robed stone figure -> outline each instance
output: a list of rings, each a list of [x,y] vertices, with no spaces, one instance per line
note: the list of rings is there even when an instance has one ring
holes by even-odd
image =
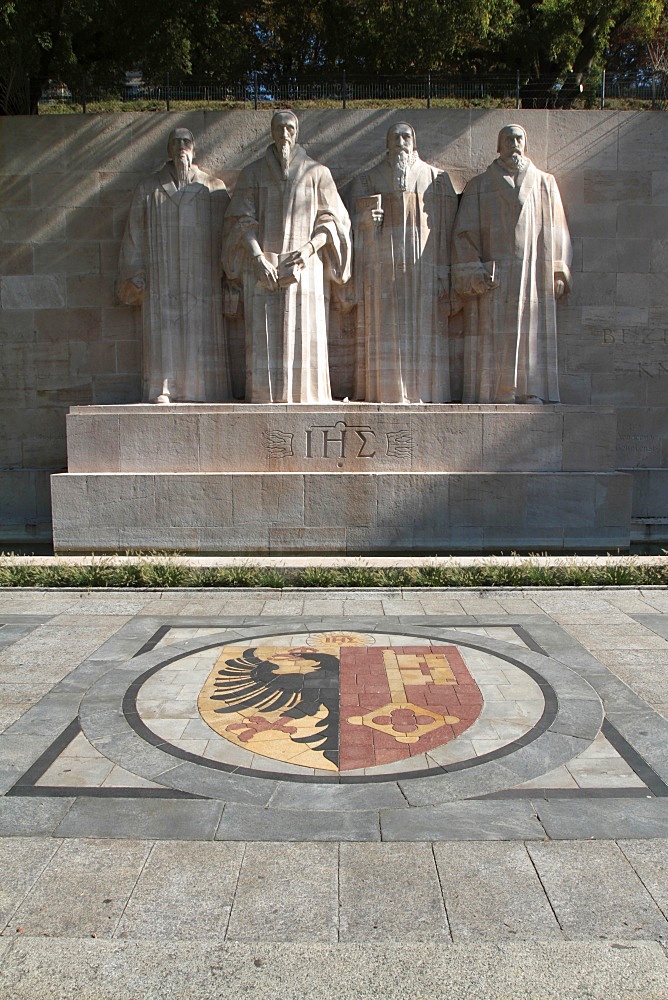
[[[559,402],[557,359],[557,299],[570,289],[571,241],[555,177],[538,169],[525,155],[526,133],[520,125],[508,125],[499,132],[498,157],[484,173],[473,178],[464,191],[455,224],[452,248],[452,276],[455,293],[464,307],[464,402],[525,403]]]
[[[219,252],[223,218],[230,198],[222,180],[205,173],[193,164],[195,145],[191,131],[179,127],[170,133],[168,144],[169,161],[158,172],[142,181],[134,194],[120,253],[118,295],[123,304],[142,306],[143,342],[143,401],[163,403],[191,401],[217,402],[230,399],[229,365],[224,330]]]
[[[349,217],[328,169],[310,158],[297,142],[298,120],[291,111],[278,111],[271,120],[272,143],[262,157],[241,171],[225,220],[223,263],[228,278],[241,284],[246,330],[246,399],[255,402],[323,403],[331,401],[327,338],[331,285],[348,282],[351,271],[351,230]]]
[[[416,147],[415,131],[410,124],[396,123],[388,129],[386,157],[377,167],[357,177],[353,187],[355,234],[355,279],[357,306],[357,355],[355,396],[369,401],[394,403],[450,401],[448,324],[449,304],[449,246],[458,198],[448,175],[420,159]]]

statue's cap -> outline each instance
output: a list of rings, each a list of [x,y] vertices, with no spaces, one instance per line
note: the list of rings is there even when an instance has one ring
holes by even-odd
[[[414,127],[409,123],[402,121],[398,121],[389,126],[386,136],[386,141],[389,145],[389,136],[399,128],[409,129],[413,138],[413,144],[416,145],[416,133]]]
[[[497,152],[500,152],[500,148],[501,138],[503,134],[512,130],[518,130],[523,133],[525,142],[525,151],[527,150],[528,144],[528,139],[526,130],[521,124],[511,123],[501,128],[498,134],[497,145]]]
[[[274,112],[273,116],[272,114],[271,124],[273,127],[274,122],[279,119],[283,117],[289,117],[293,119],[298,129],[299,126],[299,121],[297,116],[293,110],[289,109],[280,109]]]
[[[171,130],[169,134],[168,143],[169,144],[173,138],[188,138],[194,145],[195,141],[193,133],[189,129],[182,127],[178,127]]]

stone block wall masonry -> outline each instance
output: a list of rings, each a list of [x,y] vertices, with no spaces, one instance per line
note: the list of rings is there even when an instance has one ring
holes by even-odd
[[[269,141],[269,112],[194,112],[147,115],[64,116],[0,119],[0,368],[3,439],[0,443],[0,541],[48,539],[50,531],[48,476],[66,467],[65,415],[71,405],[138,403],[140,396],[140,310],[115,304],[114,289],[119,245],[135,184],[164,162],[168,130],[182,124],[197,136],[197,163],[232,187],[240,169],[260,155]],[[421,158],[448,170],[458,191],[494,158],[499,127],[517,119],[529,134],[528,156],[557,177],[575,248],[573,292],[559,308],[560,388],[564,404],[612,407],[618,412],[617,469],[637,471],[633,513],[640,517],[668,517],[665,487],[668,367],[668,123],[663,115],[625,112],[426,110],[308,111],[300,113],[300,139],[310,154],[329,167],[344,197],[355,175],[382,157],[387,126],[402,117],[415,125]],[[331,354],[333,387],[342,396],[348,394],[353,345],[345,330],[333,324]]]
[[[537,472],[614,471],[616,467],[615,408],[461,404],[373,404],[343,403],[334,409],[310,404],[187,404],[175,410],[149,404],[135,406],[73,407],[67,418],[68,468],[69,473],[186,473],[251,472]]]
[[[229,473],[218,474],[70,473],[53,477],[55,551],[66,554],[167,549],[204,555],[221,551],[234,554],[322,554],[492,552],[497,550],[608,551],[628,546],[631,476],[614,472],[576,473],[403,473],[399,472]]]

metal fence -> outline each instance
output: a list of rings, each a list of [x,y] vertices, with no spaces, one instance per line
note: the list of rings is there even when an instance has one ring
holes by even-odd
[[[563,80],[547,88],[539,81],[524,81],[516,74],[470,77],[457,77],[429,74],[410,77],[388,76],[370,77],[348,76],[277,79],[257,72],[244,80],[230,83],[204,84],[171,82],[168,75],[160,84],[148,84],[135,80],[116,87],[92,87],[82,80],[78,86],[53,86],[43,94],[41,104],[79,104],[84,112],[89,104],[106,101],[134,102],[139,101],[164,105],[168,111],[175,102],[234,103],[258,108],[295,102],[334,103],[345,108],[350,103],[362,101],[421,101],[429,108],[433,101],[449,100],[467,102],[499,101],[521,107],[559,107]],[[628,78],[604,74],[597,80],[589,79],[584,93],[589,104],[604,107],[607,100],[620,98],[648,103],[657,108],[664,108],[668,99],[666,76],[662,75]]]
[[[605,99],[621,98],[645,102],[664,103],[668,100],[668,78],[662,74],[656,74],[655,76],[638,78],[619,77],[608,75],[603,84]]]
[[[257,108],[268,104],[301,101],[320,103],[333,102],[344,106],[349,102],[372,100],[419,100],[428,104],[437,99],[471,100],[502,99],[515,100],[519,81],[515,75],[472,78],[436,76],[429,74],[412,77],[383,76],[373,78],[351,76],[277,79],[258,73],[243,81],[221,84],[200,84],[171,82],[168,77],[160,84],[128,83],[116,88],[92,87],[82,80],[78,85],[52,87],[42,95],[42,103],[73,103],[83,105],[101,101],[138,101],[168,103],[183,101],[213,103],[229,102],[250,104]]]

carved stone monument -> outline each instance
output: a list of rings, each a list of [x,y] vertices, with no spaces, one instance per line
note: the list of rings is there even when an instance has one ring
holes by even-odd
[[[218,402],[231,399],[227,346],[224,334],[221,279],[219,255],[223,216],[230,199],[223,181],[198,169],[194,164],[195,144],[191,131],[179,127],[171,131],[168,142],[169,161],[156,173],[140,183],[134,195],[120,253],[118,289],[119,300],[126,305],[141,305],[143,330],[143,400],[161,403],[193,401]]]
[[[54,543],[60,552],[144,550],[154,548],[200,553],[424,553],[508,550],[613,548],[628,543],[631,477],[614,472],[615,422],[612,408],[438,404],[388,404],[347,403],[336,405],[199,404],[186,407],[74,406],[67,418],[69,473],[53,477]]]
[[[356,397],[369,401],[393,403],[450,401],[450,386],[447,329],[449,306],[449,245],[458,200],[448,174],[419,159],[414,128],[403,121],[392,125],[387,132],[387,154],[379,166],[357,177],[352,195],[355,208],[355,272],[358,330]]]
[[[271,119],[272,142],[263,156],[242,171],[226,216],[222,263],[229,278],[242,284],[246,332],[246,400],[253,402],[321,403],[331,402],[327,338],[331,283],[345,283],[351,275],[351,242],[350,221],[328,168],[312,160],[298,143],[298,119],[291,111],[277,111]]]
[[[574,117],[527,114],[536,161],[558,174],[576,239],[576,291],[559,308],[561,406],[557,402],[556,302],[570,284],[570,241],[555,179],[526,160],[526,132],[517,125],[501,128],[499,158],[481,177],[475,150],[492,145],[505,118],[494,112],[472,113],[468,133],[459,115],[411,112],[411,125],[379,112],[304,112],[303,130],[308,155],[297,143],[298,123],[292,111],[271,118],[272,144],[261,157],[270,115],[208,116],[197,125],[203,166],[236,186],[221,228],[227,195],[223,182],[193,167],[193,133],[182,128],[170,136],[171,163],[141,184],[135,196],[122,255],[121,291],[127,302],[143,302],[146,402],[140,403],[134,313],[110,303],[120,218],[128,204],[128,170],[109,187],[101,150],[88,189],[91,204],[67,211],[65,235],[84,264],[92,258],[105,271],[98,283],[65,270],[74,265],[60,244],[35,248],[33,280],[0,277],[3,320],[29,333],[44,331],[50,359],[89,359],[99,366],[91,394],[69,370],[66,473],[52,476],[54,549],[60,553],[163,550],[197,553],[412,553],[611,550],[629,545],[633,506],[646,513],[665,476],[654,439],[641,436],[659,408],[659,386],[617,381],[627,406],[608,401],[613,365],[664,363],[664,341],[643,346],[665,320],[661,201],[640,217],[656,234],[651,250],[646,239],[614,239],[615,225],[633,226],[639,207],[628,202],[628,157],[638,146],[618,137],[619,170],[588,170],[572,164],[572,134]],[[240,382],[241,358],[229,369],[223,327],[245,324],[248,402],[229,402],[228,375]],[[141,178],[155,160],[153,136],[138,118],[132,170]],[[635,197],[646,197],[665,182],[662,160],[636,178]],[[84,297],[100,286],[98,339]],[[360,351],[359,401],[350,402],[354,349]],[[334,181],[349,193],[356,238],[353,260],[350,222]],[[656,469],[627,471],[643,448]],[[458,211],[446,167],[460,189],[471,178]],[[623,427],[629,455],[620,452],[618,416],[624,411]],[[334,391],[341,402],[331,400],[329,360],[332,345]],[[63,224],[60,211],[47,219],[53,233]],[[606,222],[600,236],[586,236],[601,217]],[[119,395],[121,372],[135,373]],[[100,235],[99,246],[89,246],[92,225]],[[36,179],[28,193],[32,199],[43,190]],[[100,132],[100,149],[109,149],[107,132]],[[643,307],[618,306],[625,296]],[[425,161],[416,152],[416,124]],[[384,142],[389,154],[375,168]],[[187,405],[154,406],[158,399]]]
[[[530,403],[559,402],[556,301],[570,288],[571,242],[555,177],[536,168],[526,156],[526,131],[521,125],[508,125],[500,130],[497,149],[500,155],[483,173],[469,181],[462,198],[455,225],[453,248],[453,286],[464,307],[464,402]]]

